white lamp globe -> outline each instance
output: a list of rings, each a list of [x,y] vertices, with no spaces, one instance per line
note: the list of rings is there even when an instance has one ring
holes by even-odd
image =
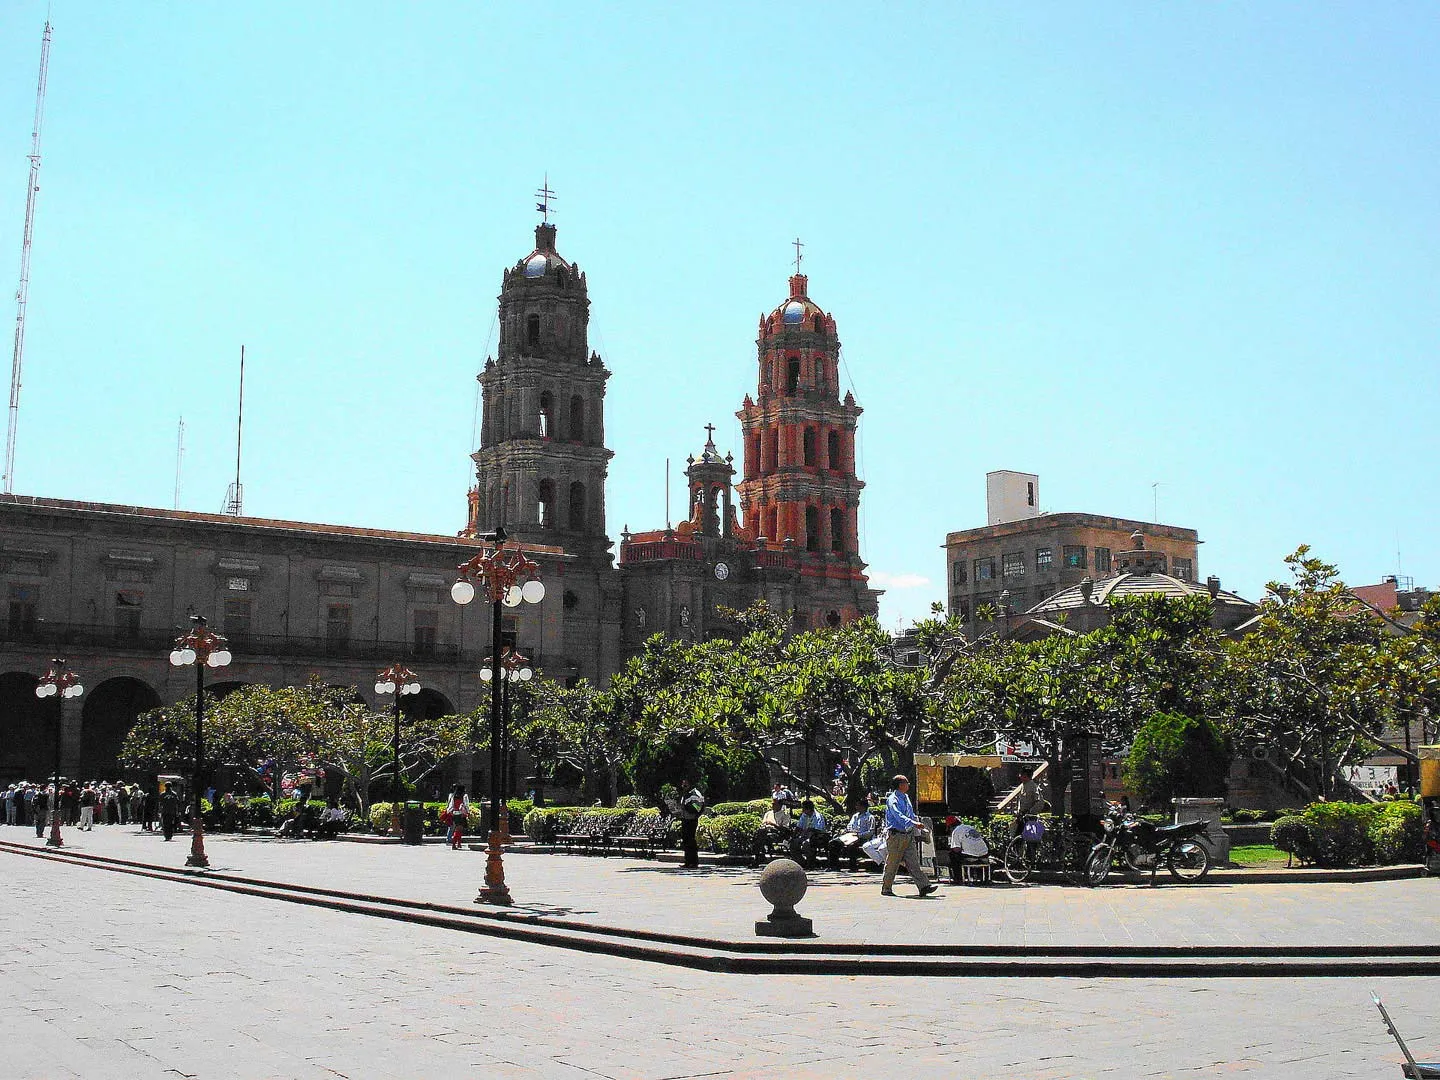
[[[456,603],[462,605],[468,604],[474,599],[475,593],[474,586],[468,581],[462,579],[453,585],[451,591],[452,600]]]
[[[387,692],[385,683],[381,682],[376,682],[374,686],[375,692],[377,694],[384,694]]]
[[[219,662],[214,666],[227,666],[233,661],[233,654],[227,649],[222,649],[212,655],[219,658]]]
[[[488,683],[492,681],[493,675],[492,669],[488,667],[481,669],[480,674],[481,681]]]
[[[172,651],[169,655],[169,661],[174,666],[183,666],[185,662],[182,651],[177,649]]]
[[[420,683],[409,683],[404,688],[405,693],[413,695],[419,693],[421,689]]]
[[[196,652],[187,646],[179,651],[180,663],[183,666],[194,664],[196,660]]]
[[[522,588],[522,594],[525,602],[533,604],[539,603],[545,595],[545,586],[539,579],[532,579],[524,584]]]
[[[533,673],[532,669],[527,667],[519,669],[518,676],[519,680],[523,682],[528,681],[533,677]]]
[[[80,696],[83,692],[83,686],[77,683],[68,688],[64,692],[64,697],[73,698]]]
[[[506,591],[503,600],[504,606],[513,608],[522,603],[523,598],[522,589],[518,586],[512,585]]]
[[[51,695],[55,689],[53,684],[42,683],[37,686],[35,692],[37,697],[45,698]]]

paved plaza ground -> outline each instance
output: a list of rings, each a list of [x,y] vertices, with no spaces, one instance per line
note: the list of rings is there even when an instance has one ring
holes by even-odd
[[[932,978],[715,974],[401,923],[0,853],[4,881],[0,1077],[783,1077],[1122,1077],[1246,1075],[1289,1078],[1398,1076],[1397,1053],[1368,1001],[1373,984],[1416,1047],[1440,1058],[1440,979],[1180,979]],[[882,899],[875,875],[820,874],[801,907],[824,940],[1001,944],[1440,944],[1439,882],[1082,889],[1055,887],[947,889],[942,900]],[[515,854],[506,861],[511,886],[523,908],[614,925],[743,939],[762,910],[752,869],[687,872],[641,860]],[[480,852],[212,837],[209,846],[214,871],[455,904],[469,904],[484,870]],[[181,865],[189,846],[114,827],[66,837],[77,851]],[[3,829],[0,841],[35,840],[20,829]]]

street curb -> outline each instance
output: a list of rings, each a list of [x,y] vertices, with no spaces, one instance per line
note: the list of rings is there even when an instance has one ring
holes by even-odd
[[[0,841],[0,851],[34,858],[404,922],[714,972],[768,974],[899,975],[1021,977],[1144,978],[1440,976],[1440,951],[1432,946],[1300,946],[1117,947],[1099,946],[882,946],[858,943],[728,941],[603,927],[517,912],[461,908],[171,868],[72,851],[37,848]]]

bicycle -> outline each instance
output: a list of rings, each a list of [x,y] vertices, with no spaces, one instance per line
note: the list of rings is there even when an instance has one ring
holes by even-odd
[[[1046,824],[1037,815],[1027,814],[1022,819],[1022,831],[1007,843],[1002,860],[1002,869],[1011,884],[1022,884],[1037,872],[1059,872],[1068,884],[1085,885],[1090,884],[1086,873],[1087,861],[1097,838],[1091,834],[1073,829],[1057,818]]]

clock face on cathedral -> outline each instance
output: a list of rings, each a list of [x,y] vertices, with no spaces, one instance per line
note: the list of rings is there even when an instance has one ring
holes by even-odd
[[[723,581],[727,580],[730,575],[730,569],[727,563],[723,562],[719,562],[715,565],[714,572],[715,576],[718,580]]]

